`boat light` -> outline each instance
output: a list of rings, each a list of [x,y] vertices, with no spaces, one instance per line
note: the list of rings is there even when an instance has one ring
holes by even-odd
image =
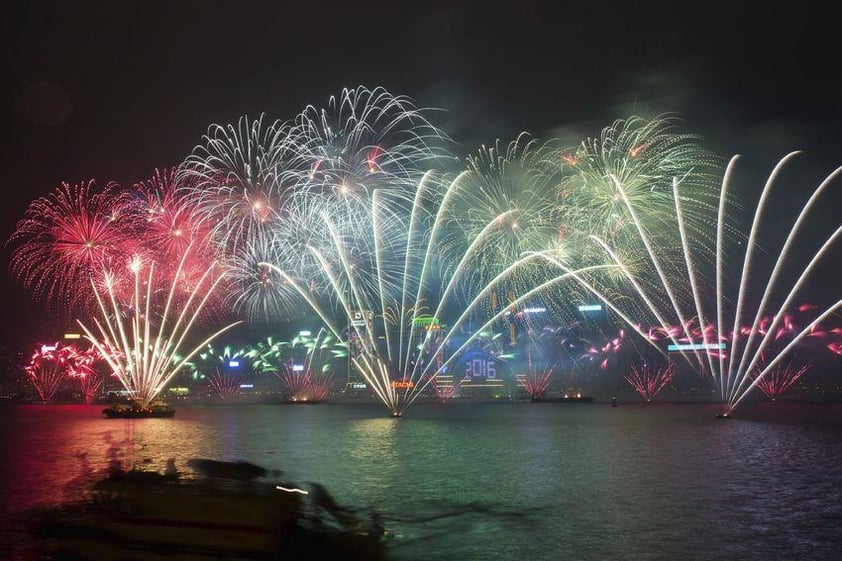
[[[295,488],[286,488],[282,486],[278,485],[276,485],[276,489],[281,490],[286,492],[295,493],[306,495],[310,494],[306,491],[301,489]]]

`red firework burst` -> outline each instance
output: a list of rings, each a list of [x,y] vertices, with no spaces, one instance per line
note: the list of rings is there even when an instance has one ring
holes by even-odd
[[[240,392],[240,379],[237,375],[224,371],[217,367],[214,374],[209,380],[210,384],[222,400],[229,400],[238,396]]]
[[[757,381],[756,386],[769,398],[774,401],[798,382],[807,371],[811,368],[812,364],[806,364],[798,368],[788,361],[787,363],[777,365],[767,372]],[[756,378],[758,374],[764,370],[766,366],[762,365],[754,372],[753,378]]]
[[[648,402],[653,400],[673,380],[675,368],[672,364],[665,367],[656,367],[645,363],[641,366],[633,365],[629,373],[624,376],[625,380]]]
[[[75,351],[70,358],[70,365],[68,371],[68,375],[79,380],[80,388],[85,403],[89,404],[93,403],[97,393],[102,385],[103,379],[99,372],[93,367],[101,358],[99,351],[94,347],[92,347],[85,351]]]
[[[91,278],[96,278],[98,271],[123,256],[125,241],[133,237],[134,230],[128,197],[125,193],[115,193],[116,185],[111,183],[98,193],[93,180],[74,185],[63,183],[49,195],[37,199],[30,204],[23,219],[18,222],[9,242],[17,245],[12,255],[10,267],[13,273],[37,299],[50,304],[58,311],[70,312],[75,309],[87,309],[93,302],[93,291],[88,289]]]
[[[523,389],[530,398],[536,398],[542,396],[548,389],[552,380],[553,371],[553,367],[549,366],[542,368],[535,368],[530,366],[529,370],[523,379]]]
[[[41,401],[48,402],[52,400],[58,388],[73,368],[73,358],[76,354],[75,347],[62,345],[60,342],[50,345],[42,345],[35,351],[26,367],[25,371],[40,397]]]
[[[203,248],[196,253],[202,254],[207,253],[207,242],[209,231],[208,225],[195,216],[186,197],[178,182],[180,168],[156,170],[151,177],[134,185],[140,213],[144,216],[145,244],[155,248],[161,260],[177,262],[191,244],[195,248]]]

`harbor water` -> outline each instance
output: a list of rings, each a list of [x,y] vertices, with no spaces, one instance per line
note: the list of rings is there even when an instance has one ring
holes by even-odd
[[[179,467],[192,458],[247,461],[281,472],[285,481],[322,483],[340,504],[379,514],[388,532],[388,557],[397,561],[471,560],[705,560],[838,559],[842,541],[842,406],[830,404],[768,403],[748,405],[729,419],[715,419],[719,406],[708,404],[531,403],[527,402],[416,404],[401,418],[392,418],[379,404],[313,404],[181,405],[172,419],[104,419],[99,405],[11,405],[0,408],[0,528],[0,550],[20,561],[34,558],[35,545],[20,523],[29,509],[77,498],[94,473],[116,459],[126,465],[161,471],[171,457]]]

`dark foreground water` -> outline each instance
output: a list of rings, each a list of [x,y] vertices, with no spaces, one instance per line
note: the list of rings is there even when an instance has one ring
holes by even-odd
[[[380,405],[299,405],[181,406],[173,419],[109,420],[100,417],[101,406],[11,406],[0,408],[0,558],[29,559],[32,542],[13,523],[22,510],[75,496],[83,470],[103,468],[110,453],[119,450],[123,459],[161,470],[169,457],[182,461],[195,457],[248,461],[284,472],[285,480],[322,482],[340,503],[380,512],[394,537],[389,541],[390,559],[399,560],[763,560],[793,559],[834,560],[842,558],[842,406],[775,403],[747,406],[730,420],[714,419],[714,405],[644,405],[496,403],[482,404],[414,405],[402,419],[388,418]]]

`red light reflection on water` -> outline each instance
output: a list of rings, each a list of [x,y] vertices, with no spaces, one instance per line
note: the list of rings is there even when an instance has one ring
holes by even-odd
[[[165,448],[158,455],[146,448],[145,442],[172,442],[173,431],[178,431],[178,424],[170,419],[110,420],[101,417],[102,405],[27,405],[0,408],[0,434],[3,440],[4,456],[0,462],[0,513],[22,512],[37,506],[49,505],[80,498],[93,479],[104,471],[112,461],[118,461],[125,466],[151,464],[153,469],[163,469],[166,461],[165,453],[175,454],[174,450]]]

